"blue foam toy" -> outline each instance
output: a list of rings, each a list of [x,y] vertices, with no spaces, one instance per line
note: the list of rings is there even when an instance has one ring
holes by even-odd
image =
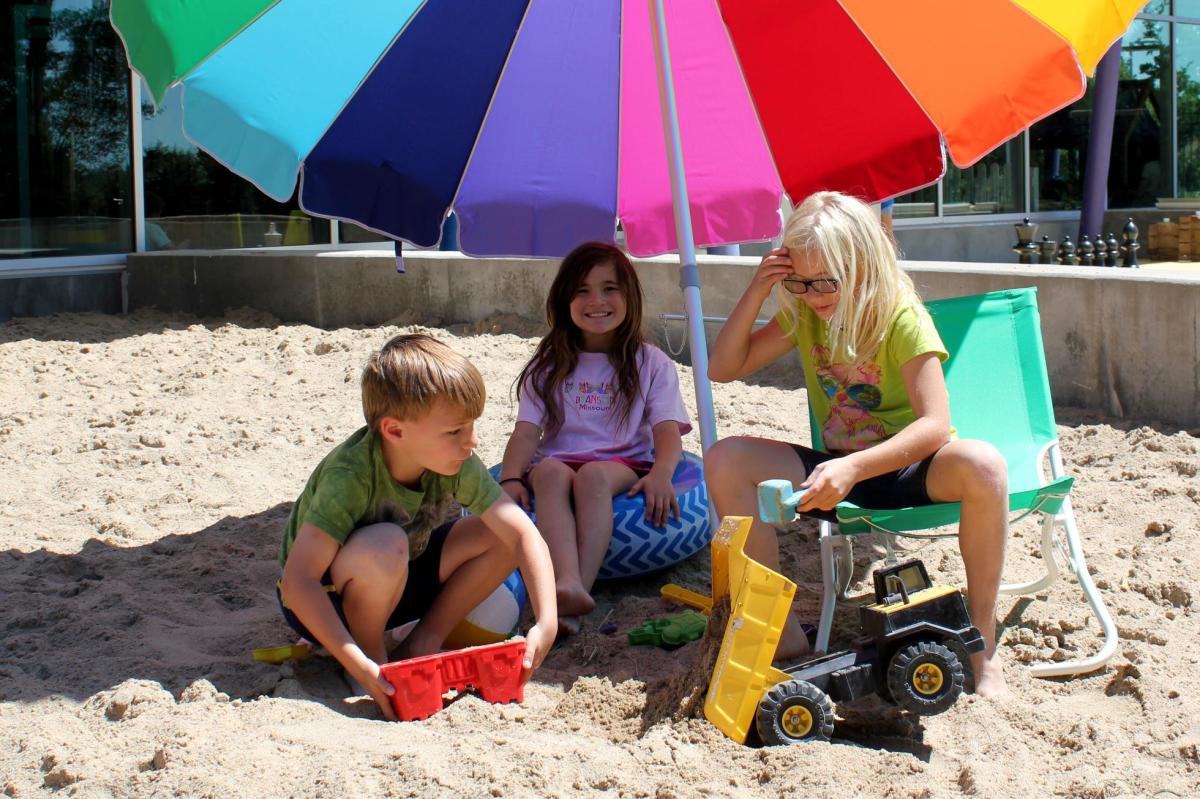
[[[802,500],[808,489],[793,491],[791,481],[779,479],[760,482],[758,486],[758,502],[760,519],[769,524],[784,524],[789,522],[796,516],[796,507]]]

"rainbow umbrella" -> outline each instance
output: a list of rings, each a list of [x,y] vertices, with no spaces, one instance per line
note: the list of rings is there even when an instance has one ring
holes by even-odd
[[[111,22],[124,41],[131,67],[144,77],[157,103],[175,83],[183,84],[184,135],[276,200],[285,201],[299,188],[299,204],[309,214],[346,220],[421,247],[437,245],[446,215],[456,213],[462,250],[472,255],[560,256],[584,239],[614,241],[618,220],[634,256],[679,251],[705,450],[715,438],[694,247],[771,239],[780,232],[780,200],[834,188],[874,202],[935,182],[945,173],[944,151],[964,168],[1028,126],[1079,98],[1101,55],[1123,34],[1143,0],[594,0],[112,0]]]

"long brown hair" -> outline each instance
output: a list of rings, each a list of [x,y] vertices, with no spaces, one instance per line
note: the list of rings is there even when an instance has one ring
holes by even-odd
[[[550,331],[542,340],[517,379],[517,394],[522,397],[527,389],[532,389],[544,405],[547,417],[543,434],[552,435],[560,430],[564,420],[560,389],[564,381],[577,367],[583,334],[571,319],[570,306],[576,292],[594,267],[611,263],[626,304],[626,317],[614,332],[613,342],[607,354],[615,370],[617,380],[615,404],[618,428],[628,420],[633,400],[640,392],[638,362],[644,341],[642,330],[643,295],[639,279],[629,259],[618,247],[602,242],[587,242],[577,247],[564,258],[549,291],[546,303],[546,319]]]

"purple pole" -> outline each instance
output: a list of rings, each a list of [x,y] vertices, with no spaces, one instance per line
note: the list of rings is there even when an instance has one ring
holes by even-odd
[[[1117,40],[1106,53],[1098,64],[1095,77],[1095,92],[1083,188],[1083,203],[1077,240],[1081,240],[1084,234],[1092,235],[1101,232],[1107,201],[1107,183],[1110,163],[1122,40]]]

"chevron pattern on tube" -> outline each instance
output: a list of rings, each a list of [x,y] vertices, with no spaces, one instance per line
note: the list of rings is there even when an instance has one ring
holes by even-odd
[[[690,557],[709,545],[712,537],[712,527],[708,512],[709,502],[700,458],[690,453],[685,453],[673,476],[673,482],[680,506],[680,519],[671,518],[665,527],[655,527],[645,520],[645,500],[643,495],[628,497],[622,494],[613,498],[614,524],[611,542],[598,576],[602,581],[638,576],[668,568]],[[494,478],[498,477],[501,464],[497,464],[488,470]],[[529,515],[536,521],[536,505]]]
[[[705,486],[701,479],[689,490],[679,495],[680,519],[672,518],[665,527],[656,527],[646,521],[644,497],[640,496],[614,504],[614,527],[612,540],[597,579],[613,579],[636,576],[664,569],[682,561],[700,551],[710,543],[712,531],[708,513],[708,498]]]

